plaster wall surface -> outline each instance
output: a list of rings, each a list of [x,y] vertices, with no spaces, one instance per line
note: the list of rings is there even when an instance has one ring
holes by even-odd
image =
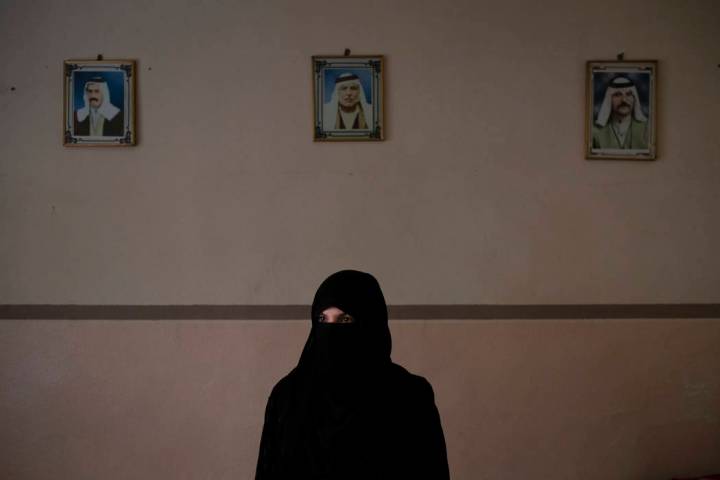
[[[718,302],[720,222],[720,142],[716,120],[720,103],[720,4],[715,1],[614,1],[372,1],[344,5],[329,1],[232,1],[0,2],[0,220],[0,304],[307,304],[315,286],[329,273],[345,266],[371,271],[381,278],[390,304],[473,304]],[[621,51],[629,60],[658,59],[658,160],[654,162],[584,161],[585,61],[614,58]],[[113,149],[71,149],[61,146],[62,61],[71,58],[96,58],[137,58],[139,146]],[[386,55],[387,142],[316,144],[312,142],[311,54],[341,54],[345,47],[357,53]]]
[[[393,360],[432,382],[446,438],[452,478],[457,480],[531,478],[664,480],[719,471],[720,431],[720,320],[608,320],[392,321]],[[0,431],[0,477],[16,479],[72,478],[117,480],[132,478],[193,479],[253,478],[265,405],[273,384],[295,366],[309,329],[309,321],[137,321],[7,321],[0,323],[0,409],[3,427]]]
[[[181,304],[274,305],[307,304],[320,280],[339,268],[358,268],[376,274],[390,304],[534,304],[719,303],[720,140],[716,120],[720,103],[720,1],[625,1],[374,1],[343,5],[325,0],[60,2],[3,0],[0,9],[0,304]],[[395,360],[432,381],[445,430],[453,478],[606,478],[651,480],[720,471],[718,320],[677,318],[660,320],[438,320],[393,322]],[[2,321],[0,330],[0,478],[239,478],[252,476],[265,401],[273,383],[296,363],[308,324],[290,321]],[[614,58],[621,51],[631,60],[658,59],[658,160],[654,162],[584,161],[585,61]],[[62,61],[97,56],[138,59],[138,147],[111,149],[68,149],[61,146]],[[313,144],[310,55],[343,52],[386,55],[386,142]]]

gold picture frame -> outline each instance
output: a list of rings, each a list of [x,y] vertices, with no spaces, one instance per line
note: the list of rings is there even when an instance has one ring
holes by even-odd
[[[657,81],[657,61],[653,60],[643,61],[587,61],[585,137],[586,159],[655,160],[657,156],[657,105],[656,101]]]

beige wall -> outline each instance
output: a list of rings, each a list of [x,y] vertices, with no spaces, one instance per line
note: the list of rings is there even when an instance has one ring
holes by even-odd
[[[379,275],[391,303],[536,303],[717,302],[720,282],[719,223],[720,140],[715,119],[719,113],[720,3],[713,1],[632,1],[374,1],[339,4],[331,1],[139,1],[0,2],[0,133],[0,215],[4,232],[0,237],[0,303],[159,303],[306,304],[322,277],[342,266],[361,268]],[[651,163],[590,162],[583,159],[584,74],[587,59],[612,59],[622,50],[628,59],[659,60],[659,161]],[[138,59],[140,145],[127,150],[67,149],[60,146],[63,59],[96,57]],[[318,144],[311,141],[311,54],[341,53],[346,46],[355,52],[387,55],[387,142],[371,144]]]
[[[720,196],[719,82],[720,1],[373,1],[353,4],[324,1],[22,1],[0,2],[0,304],[307,304],[325,274],[349,266],[376,273],[391,304],[720,303]],[[395,359],[433,382],[445,428],[454,479],[539,477],[656,480],[720,469],[720,357],[718,320],[394,321]],[[253,472],[263,405],[272,384],[296,362],[308,326],[302,322],[206,321],[7,321],[0,323],[0,467],[1,478],[246,478]],[[589,162],[583,159],[584,70],[587,59],[612,59],[622,50],[628,59],[659,60],[659,160],[653,163]],[[124,149],[66,149],[61,146],[62,60],[93,57],[100,53],[107,58],[137,58],[140,145]],[[341,53],[346,46],[356,52],[386,55],[387,142],[368,144],[318,144],[311,141],[310,55]]]

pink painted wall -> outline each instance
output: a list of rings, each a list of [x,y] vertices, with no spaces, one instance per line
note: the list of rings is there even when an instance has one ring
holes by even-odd
[[[393,321],[394,359],[432,382],[445,431],[452,477],[458,479],[556,478],[660,480],[720,470],[720,321],[712,320],[447,321]],[[8,321],[0,323],[0,417],[0,478],[27,479],[61,478],[118,480],[132,478],[197,479],[253,478],[265,402],[274,382],[296,364],[309,324],[297,321]]]

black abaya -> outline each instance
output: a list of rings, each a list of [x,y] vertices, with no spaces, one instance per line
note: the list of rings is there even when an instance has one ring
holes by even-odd
[[[255,480],[306,479],[412,479],[443,480],[449,478],[444,438],[432,388],[424,378],[412,374],[390,361],[391,341],[387,320],[387,308],[377,281],[369,274],[353,271],[342,271],[331,276],[320,286],[313,302],[311,331],[298,365],[274,387],[267,405]],[[355,318],[354,324],[324,324],[317,321],[318,315],[328,307],[337,307]]]

